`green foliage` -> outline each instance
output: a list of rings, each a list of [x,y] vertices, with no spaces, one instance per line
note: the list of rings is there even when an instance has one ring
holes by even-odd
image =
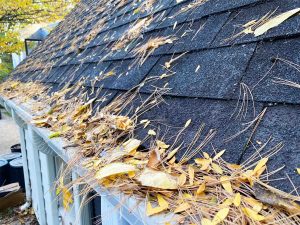
[[[13,53],[21,51],[23,47],[23,43],[20,39],[18,31],[26,26],[26,25],[38,23],[49,23],[54,22],[60,20],[69,12],[72,7],[78,0],[56,0],[52,1],[46,0],[0,0],[0,53]]]
[[[4,78],[10,73],[13,68],[11,56],[7,54],[5,54],[1,56],[0,71],[0,83],[3,78]]]

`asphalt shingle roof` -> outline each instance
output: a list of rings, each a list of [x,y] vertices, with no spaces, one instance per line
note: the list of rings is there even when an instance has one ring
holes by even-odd
[[[109,93],[107,104],[117,95],[131,89],[152,76],[158,76],[168,72],[162,65],[183,53],[172,65],[171,70],[175,73],[168,78],[147,84],[141,90],[141,96],[148,96],[152,91],[154,86],[163,86],[167,83],[171,89],[165,98],[166,103],[147,112],[143,117],[155,120],[160,127],[162,123],[177,127],[184,124],[187,119],[192,119],[193,123],[191,131],[186,134],[186,143],[192,138],[200,123],[206,123],[206,129],[218,129],[217,137],[212,142],[215,148],[227,148],[225,159],[235,163],[245,159],[259,147],[258,143],[267,141],[271,135],[272,140],[268,145],[273,146],[280,141],[285,144],[282,150],[272,160],[270,164],[273,169],[286,165],[279,175],[284,177],[289,176],[296,186],[300,186],[300,176],[295,173],[295,168],[300,167],[299,146],[300,134],[300,90],[274,83],[274,79],[278,77],[300,83],[300,67],[291,66],[288,62],[300,65],[300,16],[292,17],[263,35],[256,37],[252,34],[243,34],[233,39],[232,37],[243,30],[242,26],[250,21],[260,19],[265,15],[276,10],[275,14],[282,13],[300,6],[299,0],[263,0],[210,0],[198,7],[180,13],[181,8],[188,6],[192,1],[159,0],[154,3],[151,11],[138,11],[141,1],[96,1],[86,0],[81,2],[32,54],[14,71],[13,75],[23,81],[38,80],[57,88],[68,82],[75,83],[81,79],[86,79],[86,88],[90,88],[94,85],[99,88],[103,87],[102,93]],[[244,147],[252,133],[250,129],[231,141],[224,143],[225,139],[233,135],[243,128],[242,122],[248,122],[254,118],[250,102],[246,119],[240,120],[235,118],[234,112],[236,109],[241,82],[248,86],[253,94],[256,116],[267,106],[267,111],[252,138],[253,145]],[[132,64],[136,61],[133,51],[152,37],[173,36],[177,38],[173,43],[164,45],[155,50],[142,66]],[[112,51],[115,42],[119,40],[137,20],[151,15],[154,21],[136,38],[127,43],[126,47],[118,51]],[[287,181],[278,181],[274,184],[284,190],[291,190],[293,186]],[[116,74],[101,81],[93,82],[97,76],[102,76],[113,70]],[[100,20],[104,21],[102,29],[96,30]],[[141,130],[139,136],[146,135]],[[87,40],[88,35],[91,40]]]

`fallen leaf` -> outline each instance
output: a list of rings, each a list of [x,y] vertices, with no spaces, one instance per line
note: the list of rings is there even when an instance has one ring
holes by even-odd
[[[223,207],[227,207],[233,204],[233,200],[231,199],[227,199],[220,205]]]
[[[154,149],[150,151],[149,156],[149,160],[147,166],[148,167],[153,168],[155,169],[159,164],[161,160],[160,161],[160,156],[158,151]]]
[[[117,163],[112,163],[105,166],[98,171],[96,173],[95,178],[99,180],[101,180],[104,178],[114,175],[126,174],[127,173],[137,171],[137,169],[134,165],[130,165],[130,164],[115,162]]]
[[[242,209],[242,210],[246,216],[256,221],[261,221],[265,219],[265,217],[261,215],[260,215],[255,211],[249,208],[245,207],[243,208]]]
[[[221,167],[215,163],[213,163],[211,164],[214,171],[219,174],[223,174],[223,171]]]
[[[160,206],[153,208],[150,202],[147,202],[147,208],[146,210],[147,216],[150,216],[161,212],[164,211],[169,208],[169,203],[165,200],[161,194],[158,194],[157,197],[158,205]]]
[[[277,16],[270,19],[262,25],[255,29],[254,34],[256,37],[261,35],[265,33],[272,28],[273,28],[279,25],[286,20],[294,15],[300,11],[300,8],[296,8],[296,9],[291,10],[281,14]]]
[[[224,208],[219,211],[218,212],[214,217],[212,221],[213,222],[211,223],[216,225],[224,221],[228,215],[229,212],[229,208]]]
[[[206,184],[204,183],[202,183],[197,190],[196,193],[198,195],[202,194],[205,190],[206,188]]]
[[[206,218],[203,218],[201,221],[201,225],[213,225],[212,221]]]
[[[213,161],[217,160],[219,158],[224,154],[226,150],[223,150],[218,153],[213,157]]]
[[[179,149],[179,147],[176,148],[170,152],[169,152],[167,156],[167,160],[171,159],[177,152]]]
[[[54,132],[50,134],[48,138],[50,139],[60,137],[62,133],[59,131],[58,132]]]
[[[211,161],[211,159],[196,158],[195,160],[196,164],[202,165],[201,166],[200,170],[207,170],[210,165]]]
[[[243,197],[243,201],[250,205],[254,211],[258,212],[257,213],[261,211],[263,207],[263,204],[255,199],[254,199],[250,197]]]
[[[159,171],[154,170],[149,168],[145,168],[138,177],[137,179],[143,186],[154,187],[152,188],[171,189],[177,189],[178,187],[178,178],[167,173]]]
[[[175,207],[174,213],[179,213],[185,211],[191,207],[189,203],[186,202],[181,204],[176,208]]]
[[[192,120],[190,119],[187,121],[186,122],[184,128],[186,128],[190,125]]]
[[[233,190],[231,184],[229,180],[229,177],[227,176],[221,176],[220,179],[220,181],[223,187],[227,192],[232,193],[233,193]]]
[[[210,159],[210,157],[208,153],[204,152],[203,153],[205,159]]]
[[[234,198],[233,203],[236,207],[240,206],[241,200],[241,194],[239,193],[237,193]]]
[[[296,169],[298,174],[300,175],[300,168],[298,168]]]
[[[153,130],[151,128],[148,132],[148,135],[155,136],[156,134],[157,133]]]
[[[268,158],[262,158],[258,163],[254,169],[253,172],[255,174],[265,166],[268,160]]]
[[[125,116],[117,116],[115,119],[115,125],[117,129],[121,130],[126,131],[132,128],[133,126],[133,122],[129,117]]]
[[[234,170],[238,170],[242,169],[242,166],[241,165],[233,164],[229,164],[228,162],[227,166],[229,169]]]
[[[168,145],[163,142],[159,140],[156,140],[156,145],[160,148],[164,149],[168,149],[170,145]]]
[[[183,186],[186,182],[187,179],[185,174],[183,173],[179,176],[178,181],[179,186]]]
[[[141,141],[137,139],[130,139],[124,143],[123,144],[122,146],[124,147],[124,151],[129,154],[134,154],[140,145],[141,143]]]

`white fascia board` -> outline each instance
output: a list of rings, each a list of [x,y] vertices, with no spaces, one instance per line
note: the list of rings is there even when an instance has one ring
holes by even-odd
[[[128,223],[137,225],[142,224],[148,225],[169,223],[172,224],[177,224],[176,219],[176,215],[170,213],[162,214],[150,217],[146,216],[146,200],[139,200],[131,196],[126,195],[121,193],[112,192],[107,190],[99,185],[100,186],[92,188],[100,195],[105,197],[116,207],[121,208],[122,215],[124,219],[126,219]],[[72,153],[78,151],[78,149],[71,147],[66,150],[62,147],[69,145],[71,143],[67,143],[61,138],[50,139],[48,138],[51,132],[45,128],[39,128],[34,126],[29,122],[32,121],[33,116],[29,114],[26,110],[26,106],[16,104],[12,101],[4,98],[0,96],[0,104],[4,104],[7,109],[12,110],[30,126],[46,143],[59,157],[67,163],[71,159]],[[83,177],[87,172],[83,167],[78,166],[73,169],[78,175]],[[92,187],[95,185],[91,185]]]

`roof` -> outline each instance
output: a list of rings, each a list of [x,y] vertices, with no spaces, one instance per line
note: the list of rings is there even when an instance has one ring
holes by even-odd
[[[133,102],[133,106],[153,92],[155,86],[162,87],[168,84],[170,91],[164,96],[166,104],[154,108],[146,112],[142,117],[156,121],[161,130],[166,129],[162,124],[167,124],[171,127],[182,125],[189,119],[193,121],[191,128],[185,135],[185,143],[188,144],[201,123],[206,123],[205,130],[216,129],[217,135],[212,142],[214,148],[222,149],[226,147],[225,159],[233,163],[237,163],[246,159],[252,154],[260,150],[261,144],[267,142],[267,146],[260,154],[283,141],[284,147],[269,161],[270,169],[276,169],[284,165],[286,167],[277,173],[277,177],[289,177],[296,186],[300,186],[300,176],[295,173],[295,169],[300,166],[299,148],[300,130],[300,90],[274,82],[278,78],[300,83],[299,69],[300,59],[300,16],[291,17],[278,26],[257,37],[242,32],[249,21],[258,20],[269,13],[279,14],[300,7],[299,0],[286,0],[283,5],[281,0],[240,0],[236,1],[220,0],[209,1],[185,11],[195,1],[156,0],[150,10],[141,10],[142,1],[93,1],[83,0],[50,34],[47,38],[13,73],[14,77],[24,81],[37,80],[57,88],[68,82],[75,83],[82,79],[86,80],[85,84],[87,88],[98,87],[111,94],[106,103],[110,102],[115,96],[131,89],[152,77],[170,73],[170,69],[174,75],[148,83],[141,90],[141,98]],[[170,43],[161,45],[140,65],[135,50],[154,37],[168,37]],[[149,19],[139,35],[122,43],[120,41],[137,22],[145,18]],[[271,181],[277,187],[287,192],[293,189],[290,181]],[[253,121],[252,126],[233,139],[231,137],[246,127],[248,121]],[[112,71],[116,74],[100,81],[96,80],[97,76],[103,76]],[[164,67],[171,59],[176,59],[169,68]],[[125,45],[113,51],[117,43]],[[137,131],[138,135],[143,136],[143,131]],[[168,134],[172,137],[172,128]],[[254,101],[251,101],[251,93]],[[206,148],[208,152],[213,150]]]
[[[30,35],[27,39],[42,40],[48,35],[48,31],[43,28],[38,29],[35,33],[34,33]]]

